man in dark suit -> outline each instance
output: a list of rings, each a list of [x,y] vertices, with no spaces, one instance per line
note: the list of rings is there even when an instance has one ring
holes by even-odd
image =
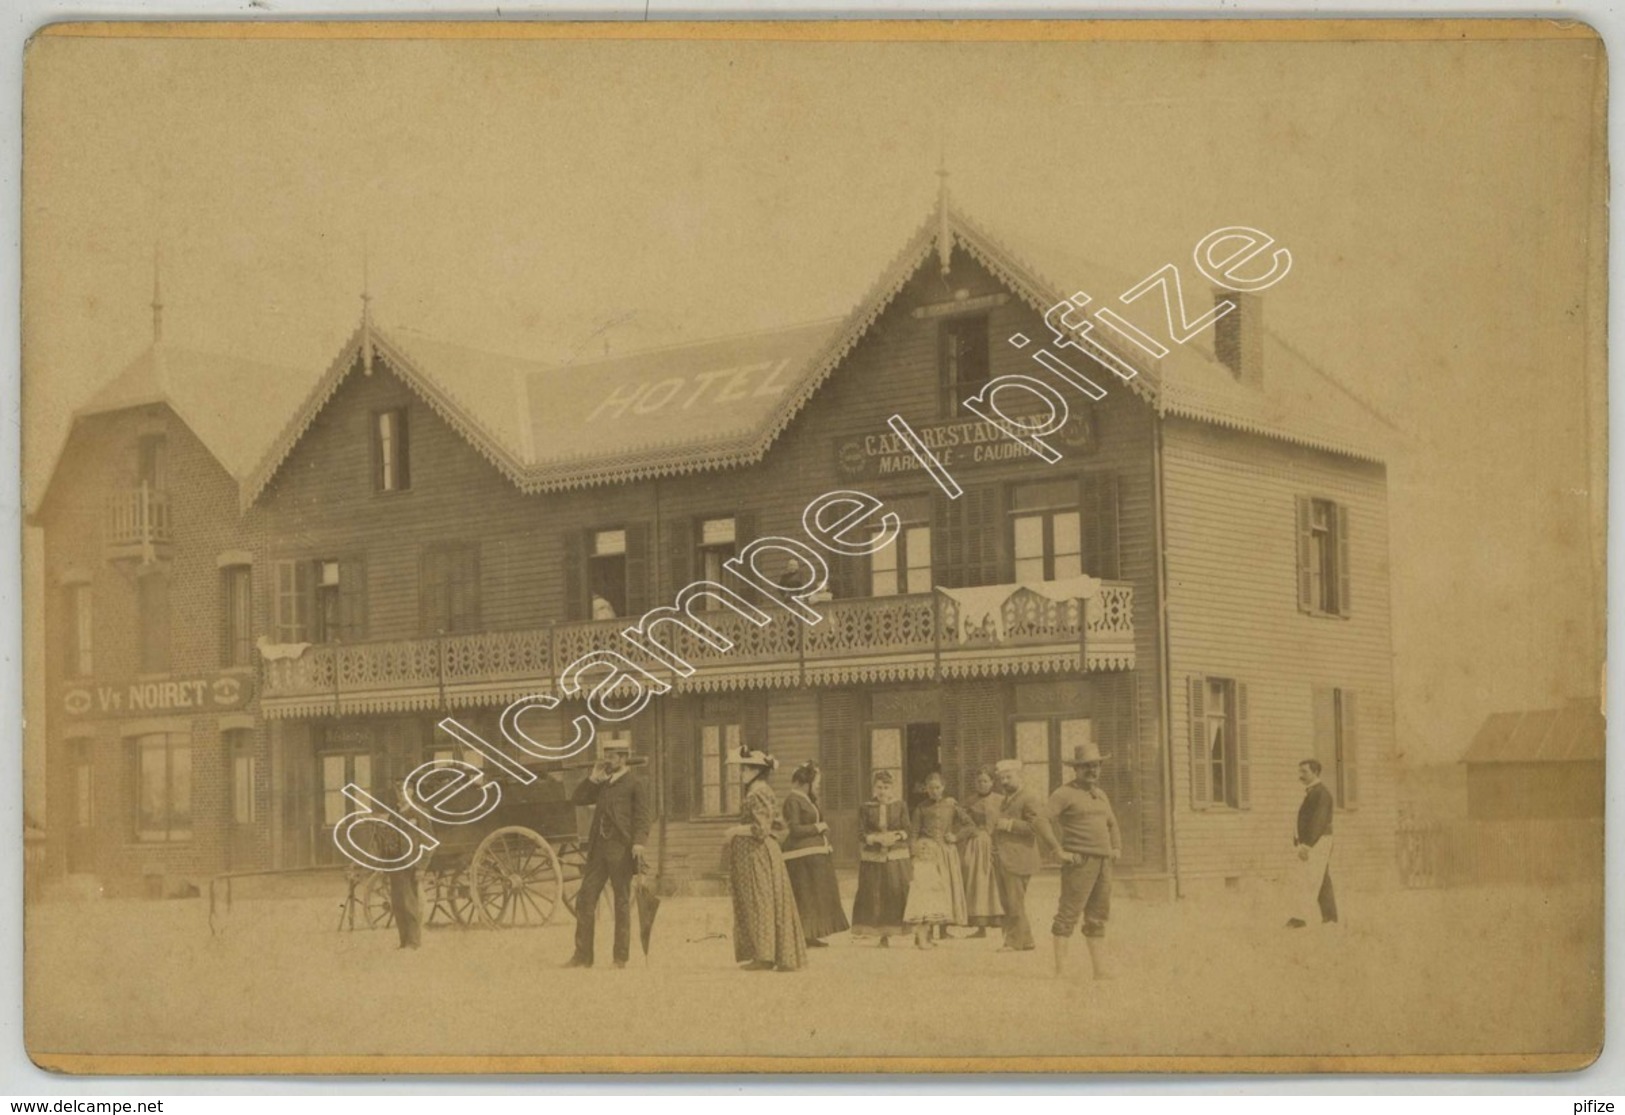
[[[1294,844],[1302,869],[1296,890],[1294,915],[1287,922],[1287,928],[1306,928],[1317,904],[1321,921],[1327,924],[1337,923],[1338,917],[1332,882],[1329,873],[1329,861],[1333,845],[1332,829],[1334,813],[1334,800],[1330,790],[1319,780],[1323,765],[1314,758],[1299,763],[1298,776],[1307,791],[1298,813]]]
[[[594,961],[595,918],[598,902],[606,880],[613,886],[615,924],[613,954],[616,968],[624,968],[629,958],[631,933],[631,883],[643,859],[650,826],[650,798],[647,784],[630,767],[630,745],[616,740],[603,746],[602,758],[576,787],[571,799],[575,805],[594,805],[582,882],[575,898],[576,933],[574,954],[565,967],[591,967]]]
[[[1002,951],[1028,951],[1036,948],[1026,910],[1026,891],[1030,877],[1040,868],[1040,843],[1059,856],[1060,850],[1048,813],[1046,800],[1035,790],[1022,786],[1023,764],[1017,758],[998,761],[995,771],[1005,798],[992,835],[993,859],[1005,916]]]

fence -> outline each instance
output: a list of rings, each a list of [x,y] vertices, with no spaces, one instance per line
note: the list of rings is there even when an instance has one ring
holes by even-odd
[[[1600,885],[1603,877],[1603,823],[1601,819],[1543,819],[1480,821],[1457,819],[1445,821],[1404,820],[1397,830],[1397,847],[1401,876],[1406,887],[1420,888],[1468,885],[1528,885],[1593,880]]]

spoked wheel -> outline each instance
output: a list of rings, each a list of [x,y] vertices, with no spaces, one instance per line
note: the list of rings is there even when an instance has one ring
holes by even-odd
[[[545,925],[551,918],[561,899],[561,873],[557,856],[547,841],[533,831],[522,826],[509,826],[498,829],[483,840],[472,856],[469,873],[471,897],[475,910],[483,922],[494,927],[533,927]]]
[[[363,897],[363,910],[367,927],[373,929],[386,929],[394,926],[394,914],[391,900],[389,879],[387,873],[375,872],[366,882]]]
[[[453,924],[464,929],[472,924],[476,917],[468,868],[459,868],[436,871],[428,879],[429,914],[424,924]]]

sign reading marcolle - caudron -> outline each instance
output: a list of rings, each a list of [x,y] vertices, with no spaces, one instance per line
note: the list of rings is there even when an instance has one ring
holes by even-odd
[[[1015,462],[1024,459],[1036,460],[1028,450],[986,420],[961,420],[914,427],[923,442],[949,471],[969,466]],[[837,469],[844,480],[854,481],[921,470],[923,466],[897,434],[886,432],[836,440]],[[1099,447],[1093,411],[1074,409],[1070,419],[1052,439],[1072,455],[1089,455]]]
[[[68,687],[62,692],[61,707],[69,717],[85,718],[109,716],[125,716],[136,713],[176,713],[230,711],[244,707],[251,697],[251,680],[234,674],[162,680],[80,685]]]

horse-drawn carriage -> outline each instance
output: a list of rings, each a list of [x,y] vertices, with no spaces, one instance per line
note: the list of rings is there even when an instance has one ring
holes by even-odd
[[[543,926],[552,919],[561,901],[572,913],[585,859],[584,842],[578,831],[577,813],[561,781],[544,776],[527,785],[504,781],[501,803],[487,816],[469,824],[437,826],[434,835],[441,842],[419,871],[425,924],[485,925],[498,928]],[[374,871],[362,884],[362,902],[366,923],[375,929],[393,924],[388,874]]]

